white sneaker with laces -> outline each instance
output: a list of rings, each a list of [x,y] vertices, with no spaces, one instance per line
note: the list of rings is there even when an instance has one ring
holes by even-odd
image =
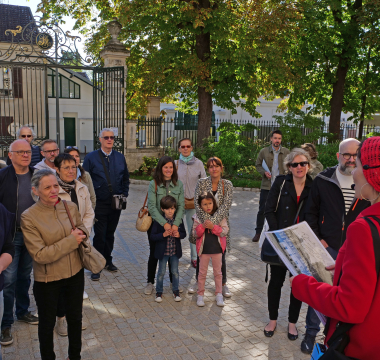
[[[227,286],[228,285],[223,285],[222,288],[222,292],[223,296],[228,298],[232,296],[232,295]]]
[[[193,294],[197,292],[197,284],[193,284],[195,285],[190,285],[188,289],[188,293],[191,294]]]
[[[147,295],[151,295],[153,291],[153,284],[149,282],[148,282],[144,290],[144,294]]]
[[[83,298],[84,300],[89,298],[88,294],[87,294],[85,290],[83,293]]]
[[[66,317],[60,318],[57,317],[56,326],[57,333],[61,336],[66,336],[68,335],[67,330],[67,326]]]
[[[180,294],[177,295],[173,293],[173,297],[176,302],[179,302],[183,299],[178,295]]]
[[[223,296],[221,293],[217,293],[215,298],[217,306],[223,307],[224,305],[225,307]]]
[[[155,300],[157,303],[161,303],[162,301],[162,295],[156,295]]]
[[[198,295],[197,300],[197,306],[201,307],[205,306],[205,304],[203,298],[204,300],[204,297],[200,295]]]

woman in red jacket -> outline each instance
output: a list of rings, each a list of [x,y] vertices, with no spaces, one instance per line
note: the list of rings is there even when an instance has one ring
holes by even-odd
[[[331,318],[330,325],[326,339],[326,343],[335,331],[338,322],[355,324],[348,333],[350,341],[345,350],[345,355],[363,360],[372,360],[378,358],[380,353],[379,329],[380,309],[380,288],[376,268],[373,240],[369,225],[363,217],[374,216],[380,218],[380,137],[373,137],[365,140],[359,147],[356,162],[357,168],[352,172],[355,184],[355,197],[370,200],[372,205],[363,211],[353,223],[348,227],[346,241],[340,250],[336,261],[334,281],[333,286],[317,282],[312,276],[300,275],[291,278],[292,290],[295,297]],[[373,222],[380,232],[380,225],[374,220]],[[337,285],[340,274],[341,274],[339,285]]]

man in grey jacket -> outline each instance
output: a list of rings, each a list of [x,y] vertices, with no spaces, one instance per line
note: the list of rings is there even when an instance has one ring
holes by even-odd
[[[55,140],[47,139],[41,143],[41,153],[44,157],[44,159],[42,160],[34,166],[37,170],[45,169],[49,169],[55,173],[56,172],[54,164],[54,159],[58,156],[59,152],[59,148]]]
[[[276,176],[285,174],[284,161],[285,157],[289,154],[289,150],[281,146],[282,138],[282,133],[279,129],[272,132],[270,139],[272,141],[270,146],[262,149],[259,153],[256,163],[256,169],[262,176],[259,205],[259,210],[257,214],[256,227],[256,233],[252,240],[254,242],[258,242],[264,225],[264,216],[265,204],[272,184]]]

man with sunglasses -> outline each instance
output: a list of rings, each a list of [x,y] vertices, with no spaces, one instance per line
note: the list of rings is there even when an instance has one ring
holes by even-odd
[[[352,172],[356,166],[356,159],[358,147],[360,143],[357,139],[350,138],[341,142],[339,146],[339,152],[337,153],[338,165],[326,169],[317,175],[313,182],[306,206],[305,211],[305,218],[308,223],[326,249],[335,260],[339,250],[346,238],[346,231],[348,227],[364,209],[371,205],[368,201],[357,199],[354,197],[355,192],[352,188],[353,181]],[[315,338],[320,329],[320,321],[313,309],[309,307],[306,319],[306,330],[305,337],[301,344],[301,351],[307,354],[311,354],[314,346]]]
[[[16,134],[16,138],[19,139],[23,139],[27,141],[31,146],[32,153],[30,166],[34,166],[43,159],[41,155],[39,146],[33,145],[32,144],[33,140],[36,136],[36,135],[33,130],[33,129],[27,126],[23,126],[17,130]],[[7,165],[11,165],[11,161],[9,157],[7,159]]]
[[[55,140],[47,139],[42,142],[41,147],[41,153],[44,157],[45,158],[34,166],[37,170],[45,169],[49,169],[55,173],[56,172],[54,164],[54,160],[59,154],[59,148]]]
[[[15,214],[16,216],[12,231],[12,240],[15,250],[15,254],[12,263],[4,271],[0,268],[4,276],[4,313],[1,326],[0,344],[5,346],[13,343],[13,338],[11,332],[11,328],[14,322],[14,306],[16,302],[16,316],[18,320],[34,325],[38,324],[38,318],[28,310],[30,303],[29,295],[30,279],[33,261],[26,248],[24,241],[23,234],[20,227],[20,218],[22,213],[35,203],[31,195],[31,179],[35,169],[30,166],[32,152],[30,143],[25,140],[16,140],[10,145],[9,154],[12,164],[0,170],[0,201],[8,211]]]
[[[272,184],[276,176],[285,174],[285,169],[283,164],[285,157],[291,152],[286,148],[281,146],[282,138],[282,133],[279,129],[272,132],[270,139],[271,141],[271,145],[262,149],[259,153],[256,163],[256,169],[262,176],[259,204],[259,210],[257,214],[256,225],[256,233],[252,240],[254,242],[258,242],[264,225],[264,213],[266,201]]]
[[[112,208],[112,199],[114,195],[122,195],[127,199],[129,190],[129,173],[124,155],[118,152],[113,149],[115,138],[113,130],[105,127],[99,134],[99,140],[101,145],[101,149],[90,153],[84,158],[83,167],[91,176],[96,195],[95,219],[93,245],[106,259],[106,264],[105,269],[111,272],[115,272],[119,269],[112,263],[112,253],[114,245],[114,235],[120,218],[121,210]],[[95,281],[100,280],[100,273],[95,274],[91,274],[91,279]]]

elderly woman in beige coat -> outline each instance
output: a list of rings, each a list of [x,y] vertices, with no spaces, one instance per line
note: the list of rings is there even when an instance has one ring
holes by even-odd
[[[72,202],[67,202],[75,227],[73,231],[67,212],[62,201],[58,196],[59,186],[56,176],[51,170],[44,169],[35,173],[32,178],[32,192],[38,197],[38,201],[21,215],[21,226],[26,247],[33,260],[34,278],[34,284],[33,289],[39,315],[38,334],[40,346],[41,360],[55,359],[53,333],[60,294],[64,293],[69,340],[68,359],[73,360],[79,360],[81,351],[82,306],[83,302],[84,278],[84,272],[78,249],[82,241],[88,238],[89,234],[81,219],[77,206]]]

